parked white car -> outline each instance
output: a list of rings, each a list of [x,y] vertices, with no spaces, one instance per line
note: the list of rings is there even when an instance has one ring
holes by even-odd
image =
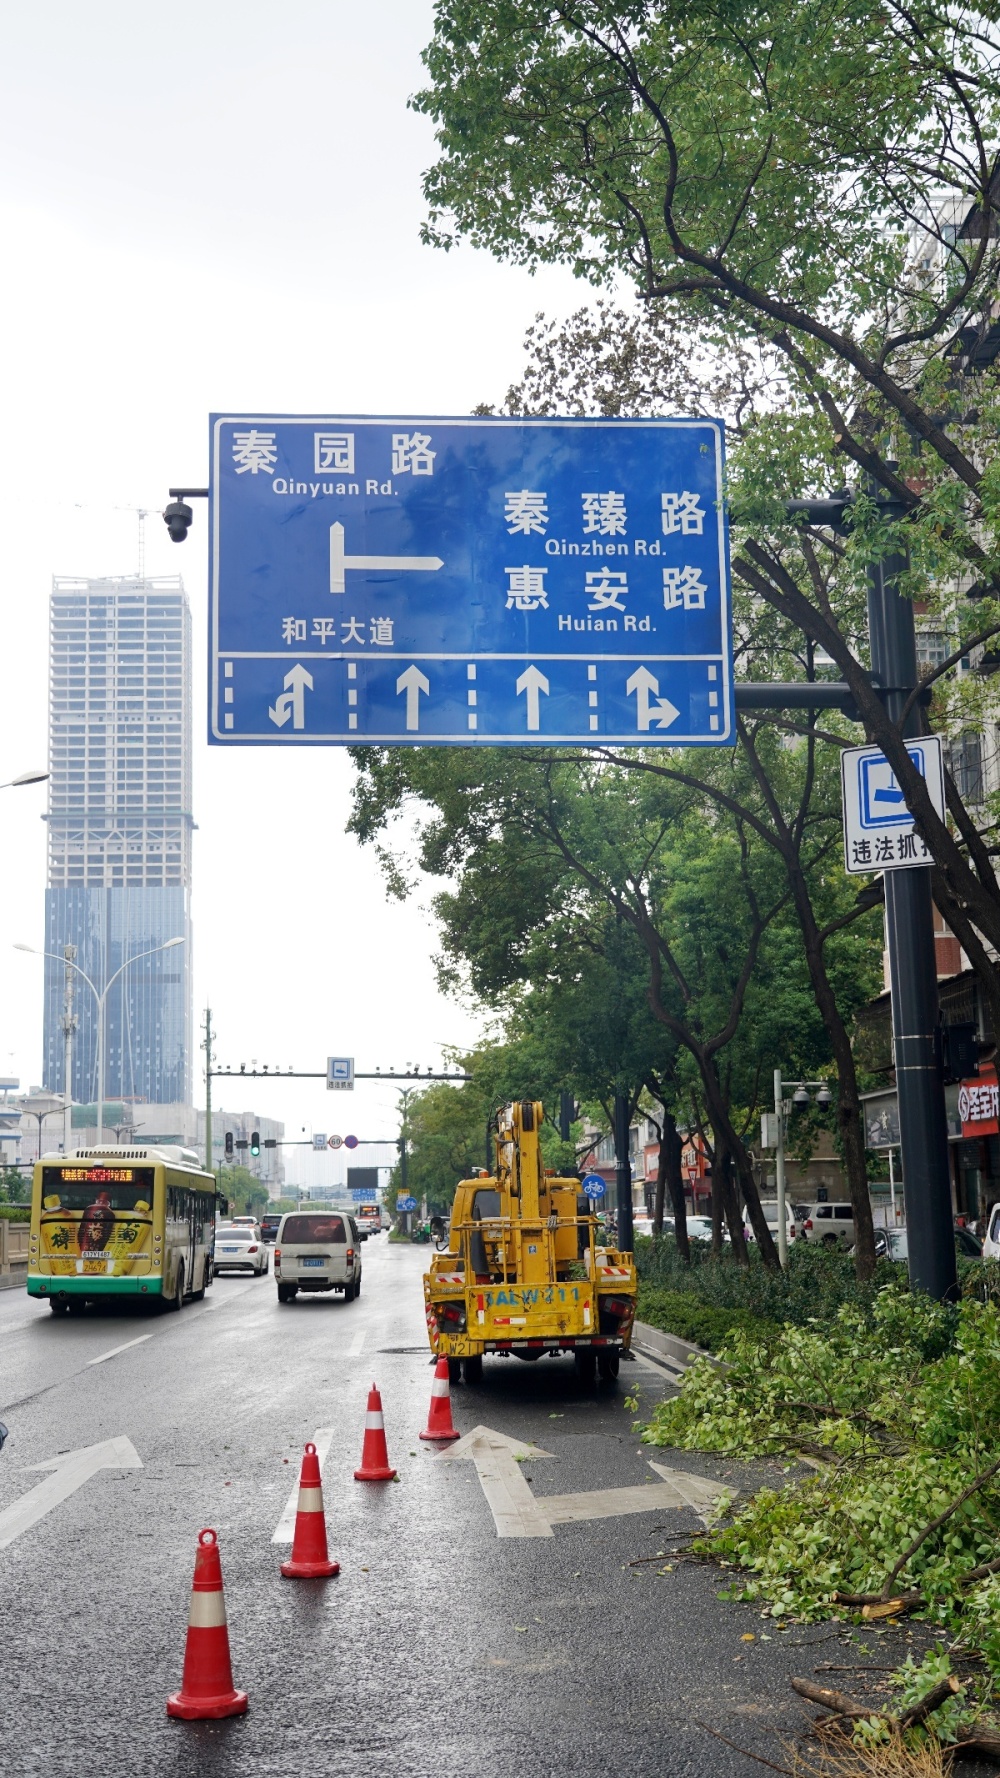
[[[216,1230],[213,1270],[215,1274],[229,1271],[249,1270],[257,1276],[266,1276],[269,1269],[269,1253],[257,1229],[240,1225],[220,1228]]]
[[[853,1207],[850,1203],[834,1202],[813,1203],[801,1225],[801,1233],[805,1240],[820,1243],[827,1247],[847,1247],[854,1244],[855,1234]]]
[[[362,1278],[360,1233],[354,1218],[345,1212],[288,1212],[282,1219],[274,1244],[274,1270],[279,1303],[291,1303],[298,1293],[343,1291],[346,1302],[351,1302],[360,1294]]]

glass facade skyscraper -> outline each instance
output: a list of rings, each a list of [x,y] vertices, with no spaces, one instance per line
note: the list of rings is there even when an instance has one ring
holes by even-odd
[[[53,580],[50,627],[50,746],[45,950],[60,957],[67,942],[77,947],[76,961],[99,993],[126,964],[106,996],[104,1086],[106,1098],[172,1103],[191,1103],[193,1051],[191,924],[191,619],[183,584],[177,576],[152,579]],[[72,1097],[81,1103],[97,1096],[97,1003],[94,993],[76,976]],[[44,1084],[53,1092],[63,1091],[63,962],[45,960]],[[186,944],[129,963],[178,935]]]

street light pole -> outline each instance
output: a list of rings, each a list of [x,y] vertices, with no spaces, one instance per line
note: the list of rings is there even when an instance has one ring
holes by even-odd
[[[781,1069],[777,1067],[774,1071],[774,1101],[776,1121],[775,1167],[776,1177],[778,1223],[777,1239],[779,1259],[782,1269],[786,1269],[788,1262],[784,1136],[784,1095]]]
[[[63,1151],[67,1156],[71,1150],[72,1132],[72,1095],[74,1035],[78,1021],[73,1009],[74,991],[73,973],[77,947],[67,942],[63,952],[65,967],[62,1027],[64,1036],[64,1118]]]
[[[75,971],[90,987],[98,1004],[97,1050],[97,1082],[98,1092],[97,1115],[97,1146],[101,1147],[103,1140],[104,1085],[104,1031],[107,996],[115,982],[131,965],[148,957],[185,943],[184,936],[176,936],[161,944],[128,958],[119,968],[100,991],[79,964],[75,963],[67,953],[75,948],[66,945],[62,959],[55,953],[49,953],[24,944],[14,944],[16,949],[57,961],[65,961],[66,969]]]
[[[796,1102],[803,1105],[808,1103],[809,1089],[817,1090],[817,1105],[822,1110],[828,1110],[832,1101],[829,1085],[826,1081],[783,1080],[781,1068],[774,1068],[774,1140],[778,1227],[777,1243],[780,1263],[783,1269],[787,1269],[788,1259],[786,1180],[785,1171],[785,1124],[786,1108],[790,1110],[793,1102],[785,1099],[785,1089],[793,1086],[796,1090]]]

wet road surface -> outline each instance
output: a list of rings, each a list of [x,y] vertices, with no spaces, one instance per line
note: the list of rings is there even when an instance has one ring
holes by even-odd
[[[420,1280],[428,1250],[368,1241],[361,1298],[319,1297],[279,1307],[272,1278],[226,1277],[178,1316],[116,1307],[58,1319],[17,1291],[0,1292],[0,1415],[11,1431],[0,1459],[0,1515],[46,1476],[32,1466],[114,1437],[131,1441],[142,1468],[103,1468],[0,1551],[0,1581],[7,1673],[0,1708],[0,1772],[40,1778],[243,1778],[243,1774],[439,1778],[617,1778],[746,1777],[762,1768],[697,1727],[699,1720],[773,1760],[802,1722],[786,1681],[837,1649],[829,1625],[779,1636],[754,1607],[720,1602],[718,1570],[644,1561],[699,1521],[690,1507],[558,1524],[553,1538],[500,1538],[473,1462],[443,1462],[417,1436],[426,1422],[431,1383]],[[464,1433],[481,1424],[552,1453],[520,1465],[536,1498],[658,1483],[648,1459],[737,1486],[747,1478],[738,1466],[640,1447],[624,1397],[638,1390],[640,1415],[671,1388],[667,1376],[645,1360],[624,1365],[617,1390],[579,1385],[569,1361],[487,1361],[482,1386],[452,1388],[454,1423]],[[251,1696],[248,1716],[215,1724],[168,1721],[164,1699],[180,1684],[195,1538],[204,1525],[220,1533],[235,1682]],[[321,1426],[335,1429],[323,1473],[330,1546],[343,1571],[328,1582],[289,1582],[278,1571],[287,1549],[272,1543],[307,1439]],[[355,1484],[370,1382],[380,1385],[395,1484]]]

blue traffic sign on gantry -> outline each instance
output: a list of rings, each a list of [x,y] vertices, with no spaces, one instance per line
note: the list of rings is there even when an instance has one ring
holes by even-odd
[[[722,423],[704,420],[407,419],[218,414],[211,421],[210,739],[215,743],[524,745],[535,743],[721,745],[733,738],[732,651]]]

